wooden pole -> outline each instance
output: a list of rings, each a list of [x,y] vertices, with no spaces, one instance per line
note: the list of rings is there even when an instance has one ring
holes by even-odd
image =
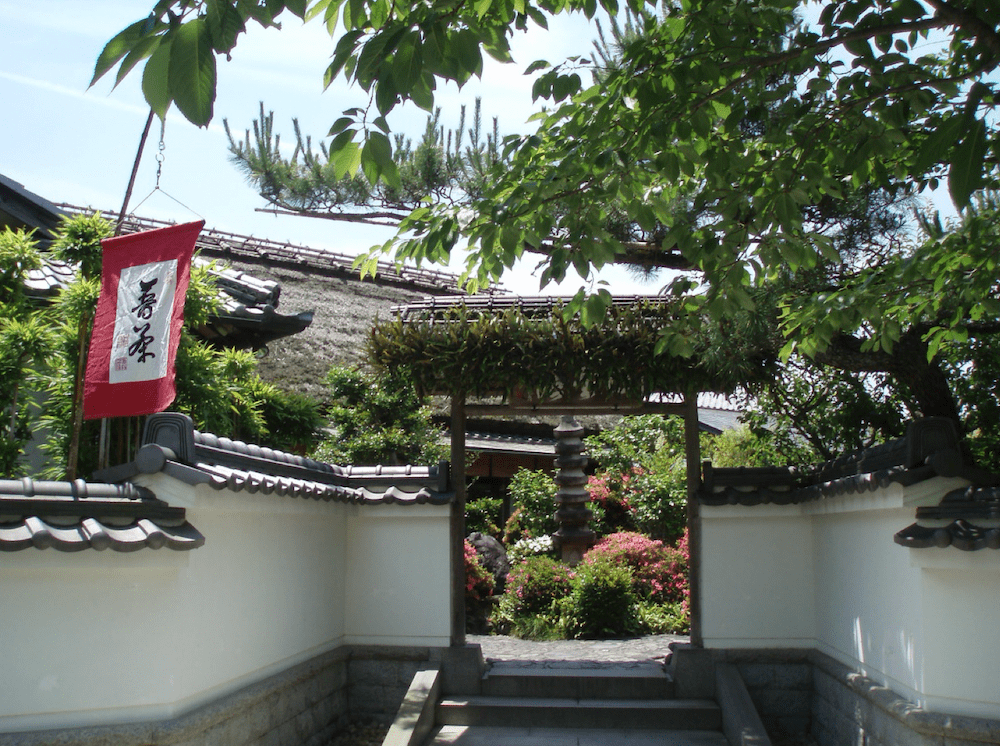
[[[450,524],[451,586],[451,646],[462,647],[466,643],[465,585],[466,581],[464,559],[466,492],[466,472],[465,465],[466,433],[465,394],[453,394],[451,404],[451,481],[455,495],[451,510]]]
[[[67,459],[67,469],[66,478],[70,481],[76,480],[77,475],[83,420],[83,402],[88,335],[91,315],[85,312],[80,321],[78,329],[77,349],[78,357],[74,385],[71,414],[71,435]]]
[[[697,393],[685,396],[685,439],[687,502],[687,514],[689,557],[689,581],[690,591],[689,606],[691,623],[690,640],[693,647],[699,648],[703,647],[702,629],[701,548],[701,533],[700,510],[698,499],[701,477],[700,427],[698,415]]]
[[[149,113],[141,136],[140,141],[121,209],[118,218],[116,222],[114,236],[120,235],[124,220],[135,182],[142,155],[154,116],[154,111],[151,109]]]
[[[82,407],[84,380],[88,347],[89,318],[85,316],[85,320],[81,322],[79,330],[78,349],[79,357],[74,388],[71,419],[71,433],[67,463],[67,479],[74,480],[77,474],[80,445],[83,423]],[[140,139],[120,213],[115,225],[113,236],[119,236],[134,186],[142,155],[155,112],[151,109],[147,117]],[[110,448],[110,429],[107,425],[106,420],[102,419],[100,435],[98,468],[107,468]]]

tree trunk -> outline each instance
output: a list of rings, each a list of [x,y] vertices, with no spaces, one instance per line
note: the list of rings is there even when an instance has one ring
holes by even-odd
[[[936,360],[928,360],[928,347],[923,337],[926,330],[916,326],[905,333],[896,344],[890,354],[884,351],[865,351],[861,350],[862,340],[848,335],[843,335],[836,339],[827,350],[816,358],[817,363],[852,372],[886,372],[898,383],[900,392],[908,398],[915,413],[922,417],[945,417],[954,421],[961,435],[962,420],[947,377]]]

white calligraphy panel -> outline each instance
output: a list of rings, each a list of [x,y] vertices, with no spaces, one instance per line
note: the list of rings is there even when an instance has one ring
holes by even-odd
[[[109,383],[118,383],[157,380],[167,375],[171,319],[177,282],[177,259],[152,263],[124,268],[119,279],[115,325],[109,369]]]

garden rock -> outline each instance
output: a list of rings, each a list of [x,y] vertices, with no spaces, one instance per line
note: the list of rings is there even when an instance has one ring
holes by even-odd
[[[477,532],[469,534],[468,541],[475,549],[483,566],[493,575],[495,587],[494,594],[499,595],[504,592],[507,576],[510,570],[510,566],[504,546],[494,537]]]

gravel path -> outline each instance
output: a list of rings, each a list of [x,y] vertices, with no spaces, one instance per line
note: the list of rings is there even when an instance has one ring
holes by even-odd
[[[688,636],[658,635],[626,639],[598,640],[570,640],[534,641],[505,636],[483,635],[467,635],[467,643],[480,645],[486,662],[502,661],[509,665],[537,666],[550,667],[557,663],[559,667],[597,668],[610,663],[624,664],[633,663],[638,664],[654,662],[662,663],[669,652],[668,644],[675,641],[688,642]]]

